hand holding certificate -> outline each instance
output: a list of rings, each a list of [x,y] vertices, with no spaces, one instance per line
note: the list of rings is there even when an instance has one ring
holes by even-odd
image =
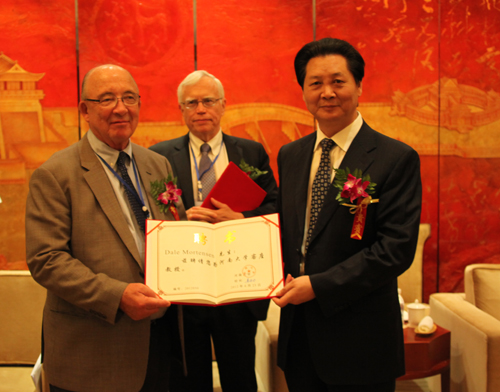
[[[274,297],[283,286],[283,275],[278,213],[257,217],[223,222],[215,224],[191,221],[165,221],[147,220],[146,257],[146,284],[160,296],[174,303],[216,305],[255,300]]]

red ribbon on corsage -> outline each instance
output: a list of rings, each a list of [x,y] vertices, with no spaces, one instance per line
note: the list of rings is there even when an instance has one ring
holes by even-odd
[[[364,198],[358,198],[357,205],[342,203],[341,205],[345,206],[350,207],[350,213],[355,215],[352,229],[351,234],[351,239],[361,240],[363,235],[366,219],[366,214],[367,208],[369,204],[378,203],[380,199],[373,199],[369,196]]]
[[[176,187],[177,178],[169,174],[167,178],[160,181],[154,181],[150,183],[151,189],[151,194],[155,200],[155,204],[159,206],[160,212],[164,213],[171,212],[175,220],[179,222],[180,218],[177,209],[175,205],[179,200],[179,199],[182,194],[182,190]]]
[[[168,208],[174,217],[174,218],[176,221],[180,221],[180,218],[176,207],[172,202]]]
[[[352,174],[347,166],[345,169],[337,169],[333,168],[335,172],[335,176],[333,186],[339,190],[336,200],[343,206],[350,207],[350,213],[355,215],[351,235],[351,239],[361,240],[363,235],[366,219],[366,210],[368,205],[374,203],[378,203],[380,199],[373,199],[370,195],[375,193],[375,189],[376,183],[372,182],[369,174],[364,175],[360,169],[355,169]],[[346,203],[349,201],[352,203],[357,200],[356,205]]]

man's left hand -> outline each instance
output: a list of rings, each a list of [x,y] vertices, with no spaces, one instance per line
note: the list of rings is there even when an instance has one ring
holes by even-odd
[[[290,275],[288,275],[285,283],[285,287],[277,293],[278,297],[272,299],[279,307],[283,307],[290,303],[296,305],[298,305],[311,300],[315,298],[315,294],[312,288],[309,276],[306,275],[294,278]]]
[[[187,219],[191,221],[200,221],[210,223],[217,223],[217,215],[215,210],[210,209],[203,207],[195,206],[186,211]]]
[[[212,198],[211,201],[213,205],[216,209],[215,210],[198,206],[193,207],[186,211],[187,216],[188,220],[199,221],[210,223],[216,223],[230,220],[239,219],[244,219],[244,214],[233,211],[228,205],[218,201]]]
[[[244,219],[244,215],[241,213],[233,211],[228,205],[218,201],[216,199],[212,198],[211,197],[211,201],[213,205],[213,206],[217,208],[215,211],[217,215],[217,222],[221,222],[231,220],[240,219]]]

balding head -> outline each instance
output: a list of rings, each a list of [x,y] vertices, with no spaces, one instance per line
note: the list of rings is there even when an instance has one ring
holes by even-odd
[[[122,150],[128,145],[129,139],[135,131],[137,126],[140,106],[140,99],[136,105],[129,106],[125,105],[121,98],[131,94],[139,95],[138,86],[129,71],[117,65],[108,64],[96,67],[90,70],[85,76],[82,83],[82,98],[79,105],[82,115],[89,124],[89,127],[97,138],[109,146],[118,150]],[[97,101],[109,96],[118,98],[116,105],[104,106]]]
[[[137,93],[139,93],[139,91],[134,79],[128,70],[124,69],[124,68],[117,65],[111,64],[104,64],[106,65],[101,65],[93,68],[86,73],[82,81],[81,92],[81,100],[84,100],[88,98],[86,94],[86,87],[87,81],[93,73],[98,72],[96,73],[102,72],[107,70],[111,71],[112,70],[120,70],[128,74],[137,88]]]

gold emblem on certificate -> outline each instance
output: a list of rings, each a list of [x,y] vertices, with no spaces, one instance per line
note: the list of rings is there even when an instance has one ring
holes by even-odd
[[[206,245],[207,241],[207,237],[202,233],[194,233],[194,243],[204,245]]]

